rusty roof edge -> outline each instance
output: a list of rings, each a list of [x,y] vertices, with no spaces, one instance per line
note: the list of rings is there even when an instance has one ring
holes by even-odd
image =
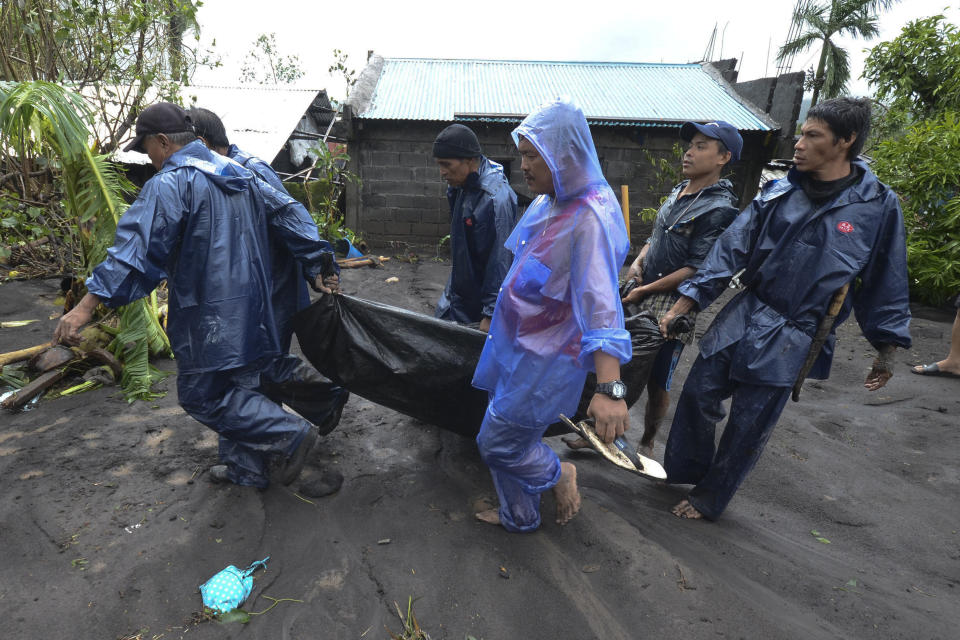
[[[758,119],[771,129],[777,131],[781,130],[781,125],[770,117],[764,110],[754,103],[740,94],[731,83],[729,83],[715,67],[710,62],[701,62],[700,65],[702,70],[716,82],[733,99],[749,110]]]

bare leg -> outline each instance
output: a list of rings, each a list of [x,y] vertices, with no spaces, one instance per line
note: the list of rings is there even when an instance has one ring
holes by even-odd
[[[644,418],[644,432],[638,447],[638,453],[647,457],[652,457],[655,437],[658,431],[659,427],[669,408],[670,400],[669,393],[651,380],[647,386],[647,400]]]
[[[570,521],[580,511],[581,499],[576,481],[576,468],[571,462],[561,462],[561,476],[559,482],[553,489],[557,507],[557,523],[563,525]]]
[[[678,517],[685,519],[702,519],[703,515],[695,508],[690,503],[686,498],[672,508],[671,512]]]
[[[936,363],[940,370],[953,373],[960,375],[960,310],[959,308],[952,327],[951,336],[950,351],[946,358]],[[917,373],[923,366],[923,365],[919,365],[913,368]]]

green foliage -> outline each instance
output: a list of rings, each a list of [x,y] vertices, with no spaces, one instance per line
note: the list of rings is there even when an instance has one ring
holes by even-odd
[[[955,168],[960,165],[960,112],[948,111],[933,118],[921,121],[909,127],[903,135],[883,141],[874,150],[874,169],[880,179],[894,189],[901,199],[908,236],[908,265],[913,296],[930,304],[941,304],[960,289],[960,175]]]
[[[865,62],[863,77],[874,87],[876,100],[890,103],[891,110],[923,118],[943,110],[960,108],[960,34],[956,26],[946,22],[943,14],[908,22],[896,39],[873,46]]]
[[[874,169],[880,179],[891,186],[901,198],[907,233],[907,254],[912,297],[931,304],[941,304],[960,288],[960,176],[956,168],[960,163],[960,33],[940,15],[910,22],[894,40],[881,43],[872,49],[867,59],[864,76],[876,89],[878,99],[891,101],[879,109],[871,152],[874,159]]]
[[[299,56],[285,56],[280,53],[275,33],[260,34],[254,42],[243,63],[241,70],[240,81],[244,83],[271,84],[285,84],[294,83],[303,76]]]
[[[61,194],[60,203],[81,239],[83,250],[82,271],[87,274],[105,256],[106,248],[112,244],[117,222],[126,206],[122,196],[132,188],[115,165],[108,162],[106,156],[93,154],[87,144],[91,136],[86,124],[92,120],[89,108],[79,95],[59,85],[41,82],[0,83],[0,149],[12,149],[20,152],[8,162],[24,164],[29,157],[42,157],[57,168],[57,185]],[[162,374],[148,364],[149,354],[169,353],[169,343],[157,320],[156,299],[153,295],[120,309],[120,331],[113,348],[125,366],[120,382],[128,399],[151,397],[150,387]]]
[[[357,80],[357,74],[356,70],[348,66],[348,55],[338,48],[333,50],[334,61],[328,69],[328,73],[333,74],[340,75],[345,84],[345,97],[348,96]],[[333,103],[338,103],[334,99]]]
[[[352,230],[343,225],[343,214],[339,206],[340,197],[346,182],[360,184],[360,178],[346,168],[349,158],[344,147],[339,146],[333,151],[321,140],[309,151],[314,158],[314,166],[307,172],[304,183],[290,181],[283,183],[291,195],[305,206],[317,224],[321,237],[331,241],[346,237],[352,244],[357,244],[361,238]]]
[[[814,90],[811,105],[816,105],[820,97],[831,98],[846,93],[846,84],[850,76],[849,57],[846,51],[833,42],[833,38],[840,36],[869,39],[878,35],[878,12],[891,6],[897,0],[825,0],[821,3],[799,3],[794,19],[801,24],[801,32],[792,40],[784,44],[779,50],[777,56],[779,62],[820,44],[821,50],[816,70],[809,74],[808,88]]]
[[[669,190],[683,180],[681,165],[684,152],[683,146],[676,142],[668,155],[655,155],[646,149],[642,151],[653,169],[654,178],[648,188],[652,196],[658,199],[658,207],[646,207],[640,210],[640,217],[643,222],[650,223],[655,220],[659,208],[669,195]]]
[[[96,147],[102,152],[112,151],[130,128],[136,114],[143,106],[148,90],[156,90],[160,96],[169,99],[175,96],[180,85],[186,83],[196,65],[215,65],[209,55],[185,44],[185,36],[192,35],[194,44],[200,39],[195,13],[200,2],[184,0],[17,0],[3,3],[0,14],[0,79],[11,81],[47,81],[67,84],[84,93],[94,104],[101,117],[97,130]]]

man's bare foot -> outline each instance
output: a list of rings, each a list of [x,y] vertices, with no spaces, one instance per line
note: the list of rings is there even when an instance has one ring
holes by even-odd
[[[672,513],[676,516],[685,519],[702,519],[703,515],[695,508],[692,505],[688,500],[685,499],[672,508]]]
[[[592,448],[590,442],[584,438],[580,437],[574,438],[563,437],[562,440],[567,446],[569,448],[573,450],[577,450],[585,448]]]
[[[490,509],[475,513],[476,520],[490,524],[497,525],[501,523],[498,510],[496,509]]]
[[[576,482],[576,468],[571,462],[561,462],[561,476],[557,485],[553,488],[557,509],[556,523],[563,525],[570,521],[580,511],[581,499]]]

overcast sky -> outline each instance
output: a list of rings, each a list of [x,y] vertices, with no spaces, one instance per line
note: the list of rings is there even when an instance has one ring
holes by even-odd
[[[350,55],[348,64],[359,71],[364,65],[368,49],[387,57],[413,57],[694,63],[704,57],[712,31],[717,28],[713,59],[737,57],[741,81],[776,74],[776,51],[785,40],[796,0],[732,0],[628,1],[596,0],[585,2],[527,0],[523,2],[457,2],[453,0],[310,2],[279,0],[206,0],[198,15],[204,44],[215,40],[214,53],[222,57],[222,68],[198,71],[193,80],[199,84],[238,84],[243,59],[259,34],[275,32],[282,55],[298,55],[305,74],[299,86],[327,89],[334,97],[342,97],[342,84],[327,74],[336,47]],[[881,38],[871,42],[840,39],[850,53],[854,78],[851,82],[852,93],[867,94],[870,88],[856,77],[863,71],[864,48],[896,36],[908,21],[944,12],[952,23],[960,25],[960,12],[947,0],[903,0],[880,16]],[[817,63],[818,49],[796,56],[792,70],[804,70]]]

